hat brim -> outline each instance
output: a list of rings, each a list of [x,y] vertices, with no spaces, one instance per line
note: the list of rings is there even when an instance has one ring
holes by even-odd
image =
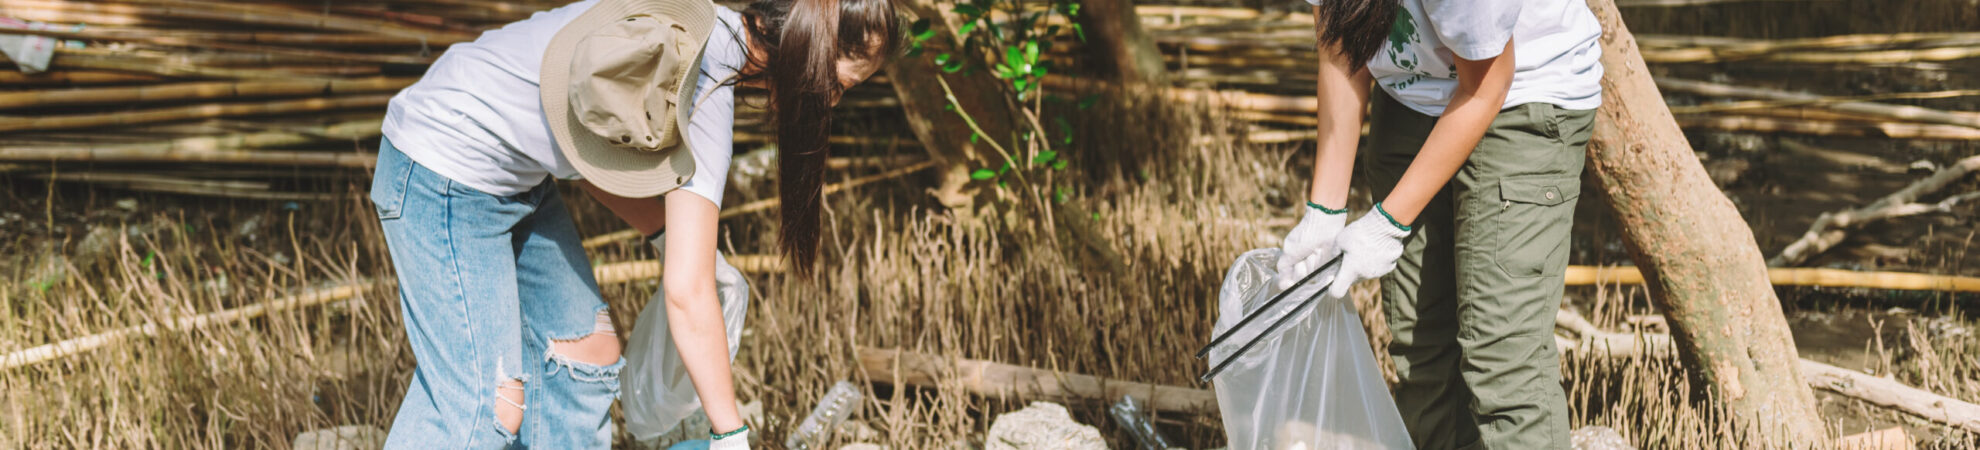
[[[614,195],[631,198],[653,197],[673,190],[685,183],[695,170],[694,158],[687,151],[690,145],[686,137],[694,96],[699,79],[702,49],[715,21],[714,4],[706,0],[601,0],[561,29],[552,39],[546,51],[539,82],[544,116],[559,150],[576,171],[590,183]],[[676,88],[676,132],[681,136],[679,148],[651,152],[631,150],[618,146],[582,127],[569,103],[570,69],[575,46],[587,33],[624,18],[639,15],[674,17],[697,40],[694,57],[681,85]]]

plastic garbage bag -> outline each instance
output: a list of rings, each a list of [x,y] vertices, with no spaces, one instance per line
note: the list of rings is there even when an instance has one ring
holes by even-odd
[[[1239,359],[1213,379],[1231,449],[1412,449],[1412,444],[1370,348],[1357,312],[1346,298],[1322,298],[1303,308],[1299,305],[1324,291],[1325,285],[1333,279],[1337,265],[1303,285],[1208,353],[1213,364],[1235,357]],[[1219,293],[1219,316],[1214,328],[1219,335],[1278,294],[1274,281],[1279,248],[1246,251],[1229,269]],[[1243,354],[1233,353],[1286,314],[1295,316]]]
[[[669,331],[663,290],[654,295],[639,316],[628,341],[625,356],[627,360],[620,377],[625,427],[638,441],[651,441],[673,430],[683,420],[701,409],[701,404]],[[748,303],[748,287],[741,273],[718,254],[715,275],[719,299],[731,360],[738,349]]]

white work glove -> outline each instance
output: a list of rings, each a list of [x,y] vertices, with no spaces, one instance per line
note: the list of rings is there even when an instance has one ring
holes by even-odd
[[[1346,227],[1337,238],[1338,251],[1344,254],[1341,268],[1329,289],[1328,295],[1338,298],[1346,298],[1355,282],[1383,277],[1393,271],[1404,249],[1403,239],[1409,235],[1409,229],[1397,223],[1383,210],[1381,204],[1377,203],[1374,209]]]
[[[1346,224],[1346,210],[1329,210],[1309,201],[1306,215],[1287,235],[1282,244],[1282,254],[1277,263],[1278,289],[1285,290],[1339,253],[1336,238]]]
[[[710,441],[709,450],[749,450],[749,430],[747,426],[733,432],[729,435],[714,438]]]

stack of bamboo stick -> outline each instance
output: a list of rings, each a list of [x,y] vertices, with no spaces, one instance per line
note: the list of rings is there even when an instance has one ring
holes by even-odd
[[[47,31],[0,30],[85,43],[81,48],[60,47],[47,73],[25,74],[0,57],[0,163],[38,167],[58,163],[156,176],[295,172],[212,170],[213,165],[362,169],[370,166],[384,104],[392,93],[414,82],[440,52],[485,30],[564,4],[568,0],[365,0],[328,2],[296,0],[10,0],[0,4],[0,17],[52,23]],[[1251,123],[1256,135],[1310,140],[1313,123],[1315,47],[1311,14],[1228,7],[1143,5],[1137,10],[1172,68],[1178,99],[1224,99],[1236,118]],[[1835,97],[1669,79],[1665,91],[1719,102],[1674,108],[1686,127],[1776,133],[1921,139],[1980,140],[1980,113],[1934,110],[1896,103],[1980,95],[1978,90]],[[1645,57],[1658,64],[1825,64],[1933,61],[1980,57],[1980,33],[1925,33],[1768,41],[1707,37],[1640,36]],[[899,107],[883,76],[849,94],[843,108],[883,111]],[[744,100],[738,121],[738,144],[755,145],[773,135],[756,101]],[[839,136],[834,142],[900,148],[916,142],[901,136]],[[130,178],[63,176],[52,179],[82,182]],[[1078,60],[1067,48],[1060,47],[1058,56]]]

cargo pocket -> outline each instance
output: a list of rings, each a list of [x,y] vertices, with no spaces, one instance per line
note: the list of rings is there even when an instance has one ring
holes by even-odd
[[[369,196],[381,221],[401,218],[407,189],[414,166],[409,159],[392,146],[389,141],[381,140],[380,147]]]
[[[1499,247],[1495,256],[1500,268],[1513,277],[1559,276],[1565,269],[1575,202],[1580,192],[1580,178],[1576,175],[1548,175],[1507,176],[1500,181],[1502,209],[1497,216],[1495,233]]]

